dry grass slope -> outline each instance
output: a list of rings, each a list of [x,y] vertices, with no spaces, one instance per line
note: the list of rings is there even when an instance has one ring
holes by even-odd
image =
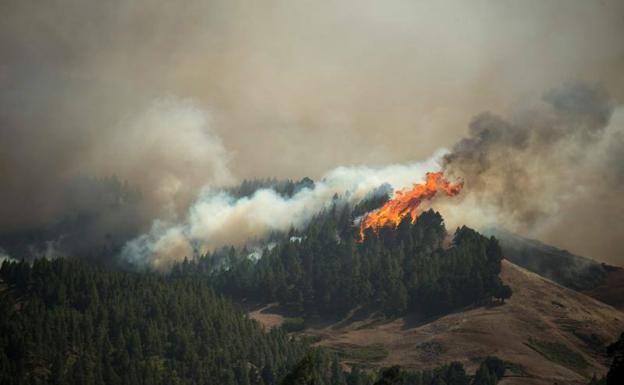
[[[602,352],[603,344],[613,341],[624,329],[624,313],[585,295],[563,287],[503,260],[502,280],[513,288],[514,296],[503,305],[469,309],[431,320],[420,320],[414,316],[391,320],[370,318],[307,328],[306,333],[321,337],[320,345],[343,349],[350,347],[368,350],[372,347],[382,347],[389,353],[384,357],[380,355],[366,363],[372,366],[387,366],[397,364],[416,369],[429,368],[454,360],[463,362],[471,373],[476,370],[477,362],[486,355],[495,355],[516,365],[518,369],[502,380],[501,384],[584,384],[593,373],[602,374],[607,371],[607,362]],[[279,316],[255,311],[251,316],[271,326],[279,325]],[[345,362],[361,362],[361,360],[344,357]]]

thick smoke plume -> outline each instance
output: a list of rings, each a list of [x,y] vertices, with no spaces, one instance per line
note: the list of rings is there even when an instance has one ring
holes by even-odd
[[[5,178],[0,194],[1,201],[13,203],[0,206],[0,214],[4,217],[0,224],[0,245],[10,249],[19,258],[67,256],[108,256],[128,239],[145,230],[154,217],[172,220],[194,200],[199,189],[206,184],[227,185],[233,182],[228,166],[230,155],[213,129],[210,114],[189,101],[166,97],[150,103],[140,111],[121,120],[109,128],[110,132],[88,148],[75,163],[63,161],[62,145],[51,142],[53,153],[39,153],[27,143],[14,142],[20,133],[7,132],[12,138],[14,147],[7,147],[1,155],[8,164],[16,164],[23,160],[26,174],[15,173]],[[31,166],[38,169],[32,173],[43,172],[35,175],[29,174]],[[47,163],[55,160],[62,164]]]
[[[381,168],[338,168],[328,173],[311,189],[305,189],[286,199],[270,189],[259,190],[250,197],[235,199],[224,191],[205,190],[192,206],[185,220],[177,223],[155,222],[150,232],[127,244],[122,255],[129,260],[158,267],[165,267],[185,256],[190,257],[227,244],[241,244],[252,239],[260,239],[273,231],[287,231],[290,227],[303,227],[311,217],[330,204],[335,194],[343,194],[347,202],[356,202],[369,192],[383,184],[390,184],[395,190],[408,187],[428,172],[443,169],[448,178],[464,180],[465,188],[458,200],[436,201],[435,208],[441,211],[450,225],[502,226],[527,235],[560,243],[571,242],[567,234],[575,228],[587,233],[579,235],[575,250],[599,250],[610,256],[624,251],[618,239],[620,227],[617,223],[624,218],[619,195],[623,188],[622,137],[624,131],[618,116],[613,119],[615,104],[602,86],[582,84],[567,84],[547,92],[541,101],[506,118],[487,112],[475,116],[469,124],[468,136],[455,144],[450,152],[439,152],[427,162]],[[587,224],[601,224],[593,231]]]
[[[300,228],[323,209],[329,207],[337,195],[345,202],[356,203],[375,191],[387,192],[386,188],[378,189],[382,186],[390,185],[396,189],[406,188],[430,171],[440,169],[439,162],[445,150],[441,150],[428,160],[423,162],[375,168],[363,167],[340,167],[329,172],[310,188],[304,188],[290,197],[283,197],[271,189],[260,189],[250,196],[237,199],[226,192],[210,189],[203,192],[191,207],[185,220],[174,224],[156,220],[149,232],[129,242],[121,254],[126,259],[141,266],[147,264],[157,268],[168,268],[173,262],[189,257],[197,256],[223,245],[240,245],[254,239],[259,240],[275,231],[288,231],[291,227]]]
[[[624,211],[620,195],[623,185],[622,139],[623,129],[621,112],[601,85],[569,84],[544,93],[542,102],[516,112],[510,117],[506,118],[490,113],[479,114],[470,122],[468,136],[458,142],[444,158],[444,171],[449,175],[463,178],[466,185],[462,204],[456,207],[445,207],[453,221],[481,225],[500,224],[513,230],[569,247],[579,253],[601,259],[624,255],[624,244],[619,240]]]

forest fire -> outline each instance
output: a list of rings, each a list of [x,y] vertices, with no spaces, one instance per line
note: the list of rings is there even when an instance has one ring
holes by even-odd
[[[396,196],[392,199],[386,202],[380,209],[370,212],[362,219],[360,227],[360,241],[364,241],[364,233],[366,229],[370,228],[376,231],[380,228],[389,225],[396,227],[407,215],[411,215],[412,223],[415,222],[418,216],[418,209],[422,201],[429,200],[435,197],[438,191],[443,191],[448,196],[455,196],[460,192],[463,186],[463,181],[452,183],[445,179],[442,172],[430,172],[426,174],[426,183],[414,184],[412,189],[408,191],[396,191]]]

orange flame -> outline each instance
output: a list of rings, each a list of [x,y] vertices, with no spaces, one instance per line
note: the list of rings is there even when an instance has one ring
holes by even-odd
[[[419,214],[418,209],[422,201],[431,199],[440,191],[445,192],[447,196],[455,196],[460,192],[463,186],[463,182],[451,183],[443,177],[443,172],[428,172],[426,175],[426,182],[421,184],[414,184],[413,188],[408,191],[396,191],[395,197],[385,203],[382,207],[375,211],[369,213],[362,219],[360,227],[360,241],[364,240],[364,233],[366,229],[371,228],[376,231],[380,228],[389,225],[397,227],[402,220],[409,214],[414,224]]]

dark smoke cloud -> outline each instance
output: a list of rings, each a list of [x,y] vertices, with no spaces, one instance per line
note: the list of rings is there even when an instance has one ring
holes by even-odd
[[[623,142],[621,121],[611,121],[616,107],[603,86],[578,83],[561,86],[546,92],[541,103],[519,112],[507,119],[488,113],[479,114],[470,122],[468,136],[458,142],[443,160],[447,174],[465,179],[464,199],[471,205],[482,207],[485,214],[472,213],[474,222],[480,220],[498,222],[515,230],[574,246],[575,250],[582,250],[594,257],[620,263],[624,252],[624,245],[617,240],[622,230],[620,223],[624,218],[619,193],[621,186]],[[585,232],[574,240],[569,235],[571,231]],[[596,219],[603,222],[596,232]]]
[[[553,89],[547,92],[544,96],[544,100],[550,104],[558,113],[567,118],[572,125],[565,128],[559,132],[562,136],[567,136],[577,134],[579,130],[583,134],[596,134],[600,135],[609,122],[613,112],[613,104],[606,90],[603,86],[594,85],[594,86],[582,83],[570,84],[563,87]]]

